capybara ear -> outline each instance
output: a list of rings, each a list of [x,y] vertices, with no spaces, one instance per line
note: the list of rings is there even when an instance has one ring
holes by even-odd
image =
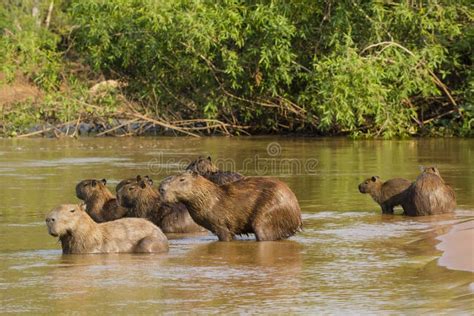
[[[101,181],[105,186],[107,182],[107,181],[104,177]]]
[[[149,184],[153,185],[153,180],[147,175],[146,174],[145,179]]]
[[[192,171],[191,173],[193,177],[196,177],[200,174],[196,171]]]
[[[86,207],[87,207],[86,203],[82,202],[84,203],[79,204],[79,209],[83,211],[86,211]]]
[[[145,189],[147,185],[146,181],[140,181],[139,183],[140,187],[144,189],[144,187]]]
[[[379,179],[379,176],[372,176],[371,180],[374,182],[378,181],[376,180]]]
[[[138,182],[140,182],[142,179],[140,175],[137,175],[136,180]]]
[[[207,158],[208,161],[211,161],[211,157],[209,155]]]

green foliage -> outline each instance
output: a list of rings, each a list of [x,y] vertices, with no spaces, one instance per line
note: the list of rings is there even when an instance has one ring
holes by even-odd
[[[0,26],[6,35],[0,41],[0,54],[7,56],[0,64],[3,72],[12,77],[19,69],[46,91],[56,90],[61,83],[60,75],[71,56],[88,64],[97,75],[120,80],[127,83],[127,97],[141,104],[156,115],[172,112],[180,118],[209,118],[240,125],[249,125],[254,132],[315,132],[321,134],[349,134],[355,137],[381,136],[388,138],[415,135],[452,135],[471,136],[474,119],[472,57],[474,39],[472,6],[470,1],[343,1],[321,0],[288,1],[130,0],[81,0],[59,1],[51,29],[38,26],[30,14],[32,1],[9,0],[7,5],[0,6]],[[111,96],[95,102],[108,109],[114,109],[118,98]],[[58,116],[65,121],[79,110],[75,108]],[[40,1],[44,10],[49,1]]]
[[[35,84],[47,91],[57,89],[60,81],[59,77],[62,66],[61,53],[57,50],[57,46],[60,39],[58,35],[38,25],[38,20],[31,15],[33,1],[17,1],[9,0],[7,4],[0,5],[0,29],[3,33],[0,39],[0,70],[4,75],[7,81],[12,81],[19,73],[32,80]]]

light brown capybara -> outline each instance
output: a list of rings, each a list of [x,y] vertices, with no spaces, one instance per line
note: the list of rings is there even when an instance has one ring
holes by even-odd
[[[196,172],[202,176],[215,183],[220,185],[233,182],[242,179],[244,176],[239,173],[219,170],[217,166],[212,163],[210,156],[206,158],[200,156],[195,160],[188,165],[186,169],[187,170]]]
[[[128,210],[118,204],[115,197],[106,186],[106,180],[87,179],[79,182],[76,186],[76,196],[85,202],[86,206],[86,211],[92,218],[95,222],[103,222],[115,220],[125,216]]]
[[[382,209],[382,213],[387,214],[393,214],[394,212],[393,208],[397,206],[402,204],[404,200],[404,196],[405,192],[411,184],[411,181],[401,178],[396,178],[388,180],[384,182],[377,176],[373,176],[367,179],[358,186],[360,192],[365,194],[366,193],[370,194],[373,200],[380,205]]]
[[[411,216],[419,216],[449,213],[453,212],[456,207],[456,201],[453,189],[445,183],[436,167],[425,167],[412,185],[408,188],[403,206],[406,215]]]
[[[127,216],[134,217],[146,218],[154,223],[166,233],[193,233],[206,231],[205,229],[194,222],[185,206],[181,203],[164,203],[161,199],[160,195],[156,189],[151,185],[149,180],[142,180],[138,182],[132,182],[121,187],[117,195],[120,204],[129,209]]]
[[[144,219],[132,218],[126,218],[104,223],[96,223],[92,219],[80,206],[72,204],[63,204],[53,209],[46,217],[46,224],[50,235],[58,237],[61,242],[63,254],[100,253],[139,252],[145,253],[156,252],[168,252],[168,241],[166,237],[160,229],[152,223]]]
[[[165,202],[181,202],[185,204],[195,222],[217,235],[220,241],[230,241],[237,235],[254,233],[258,241],[265,241],[285,239],[293,235],[302,228],[301,212],[296,196],[284,182],[276,179],[265,177],[247,177],[234,182],[222,185],[218,185],[201,176],[197,172],[188,171],[166,179],[160,184],[160,192]]]

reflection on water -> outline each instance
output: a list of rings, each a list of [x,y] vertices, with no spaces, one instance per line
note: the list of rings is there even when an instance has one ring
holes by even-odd
[[[473,292],[469,288],[474,279],[472,273],[445,269],[437,264],[440,253],[435,247],[436,237],[447,232],[453,224],[474,217],[474,177],[471,165],[474,149],[474,142],[470,140],[374,141],[352,142],[344,140],[273,138],[207,138],[198,140],[182,138],[133,138],[135,139],[33,140],[0,140],[0,183],[2,187],[0,217],[0,312],[58,313],[64,311],[88,313],[151,313],[189,311],[204,313],[285,313],[290,312],[315,313],[432,313],[441,310],[446,313],[469,313],[474,309]],[[221,243],[212,235],[170,236],[170,250],[169,254],[149,255],[128,254],[114,255],[61,255],[59,243],[45,233],[44,214],[56,204],[75,201],[74,184],[82,178],[106,177],[112,188],[118,180],[138,174],[150,174],[156,180],[180,170],[180,159],[190,159],[200,154],[232,159],[237,169],[244,169],[238,162],[255,155],[275,159],[318,159],[317,172],[310,174],[290,174],[269,168],[270,175],[283,177],[299,198],[303,212],[304,231],[287,241],[258,243],[246,237],[232,243]],[[378,175],[384,178],[398,176],[414,179],[419,171],[418,165],[437,164],[447,182],[455,188],[459,207],[456,214],[421,218],[410,218],[380,214],[379,208],[368,196],[358,193],[357,184],[367,176]],[[268,144],[276,142],[282,147],[279,155],[270,157],[266,151]],[[150,160],[159,156],[161,160],[150,169]],[[258,174],[259,170],[249,168],[245,174]]]

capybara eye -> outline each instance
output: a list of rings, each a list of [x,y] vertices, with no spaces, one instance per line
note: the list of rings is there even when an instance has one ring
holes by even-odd
[[[73,209],[69,211],[72,213],[75,212],[75,209]]]
[[[182,182],[185,181],[185,178],[182,178],[178,181]]]
[[[133,187],[131,187],[130,186],[129,191],[133,191]]]

